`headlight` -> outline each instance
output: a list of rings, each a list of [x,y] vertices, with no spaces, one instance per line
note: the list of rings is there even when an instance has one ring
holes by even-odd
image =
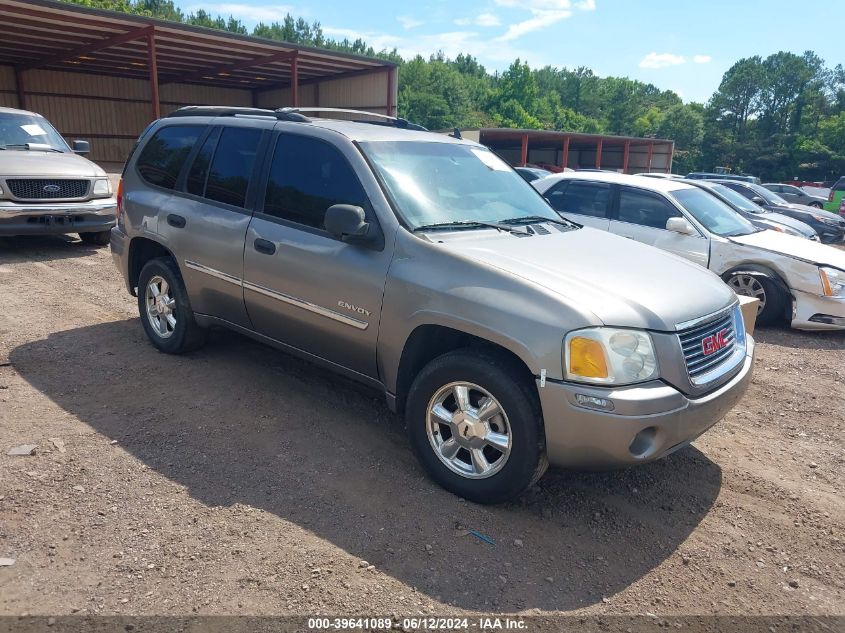
[[[824,296],[845,298],[845,271],[840,270],[827,267],[819,267],[819,273]]]
[[[94,195],[102,195],[106,196],[112,194],[112,188],[110,180],[107,177],[102,179],[98,179],[94,181],[93,192]]]
[[[824,216],[813,214],[812,217],[819,222],[830,225],[834,225],[838,224],[836,219]]]
[[[622,385],[643,382],[656,378],[659,372],[653,344],[650,335],[643,331],[600,327],[574,331],[567,334],[564,343],[564,372],[567,380],[604,385]]]

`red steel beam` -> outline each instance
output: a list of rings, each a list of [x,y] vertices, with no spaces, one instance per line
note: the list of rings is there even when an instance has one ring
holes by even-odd
[[[603,139],[599,138],[597,144],[596,156],[595,167],[597,169],[601,169],[601,163],[603,143]]]
[[[148,64],[153,118],[157,119],[161,118],[161,108],[159,90],[157,61],[155,35],[154,30],[150,30],[147,36]]]
[[[647,162],[647,173],[651,172],[653,153],[654,147],[654,143],[650,142],[648,145]]]
[[[565,169],[568,165],[569,150],[570,144],[570,139],[568,135],[564,140],[563,147],[562,162],[561,167]]]
[[[83,45],[73,49],[20,66],[20,70],[29,70],[39,68],[93,53],[97,51],[119,45],[129,41],[145,37],[149,37],[154,31],[154,26],[146,26],[115,36]]]
[[[14,71],[15,80],[18,103],[18,107],[25,110],[26,108],[25,89],[22,70],[15,68]]]
[[[294,54],[290,62],[291,84],[291,101],[293,107],[299,107],[299,89],[298,66],[298,55]]]
[[[624,144],[623,163],[623,173],[626,174],[628,173],[628,169],[630,150],[631,142],[626,140]]]
[[[387,116],[393,116],[394,112],[393,93],[394,95],[394,79],[393,68],[387,68],[387,98],[386,102],[387,106]]]
[[[520,166],[524,167],[527,163],[528,157],[528,134],[523,132],[521,139],[521,149]]]
[[[211,69],[202,70],[187,75],[171,77],[164,81],[163,84],[187,82],[198,80],[208,76],[216,76],[222,73],[230,73],[256,66],[260,66],[279,61],[291,60],[297,56],[297,51],[283,51],[271,55],[258,58],[254,58],[230,64],[223,64]]]

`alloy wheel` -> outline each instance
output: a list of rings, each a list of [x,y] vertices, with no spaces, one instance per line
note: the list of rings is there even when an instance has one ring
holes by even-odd
[[[440,388],[431,399],[427,409],[426,430],[430,445],[441,462],[451,471],[463,477],[473,479],[483,479],[494,475],[502,469],[510,456],[513,438],[507,416],[502,406],[488,391],[477,385],[466,382],[453,382]]]
[[[765,288],[759,279],[753,275],[745,274],[738,274],[731,277],[728,283],[738,295],[753,297],[759,300],[757,312],[758,316],[765,309],[767,296]]]
[[[145,300],[147,317],[157,335],[163,338],[169,338],[174,333],[177,322],[175,313],[176,302],[172,295],[170,286],[164,278],[156,275],[150,278],[145,291]]]

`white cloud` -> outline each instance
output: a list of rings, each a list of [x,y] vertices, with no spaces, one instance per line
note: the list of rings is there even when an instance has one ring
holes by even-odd
[[[663,68],[680,65],[685,63],[686,59],[682,56],[669,53],[661,53],[651,52],[642,59],[639,64],[640,68],[658,69]]]
[[[254,24],[260,22],[270,23],[282,21],[286,14],[299,15],[307,15],[308,12],[291,5],[278,5],[256,6],[251,4],[231,3],[221,3],[208,5],[195,5],[187,7],[187,12],[191,13],[201,9],[206,11],[212,15],[232,16],[248,24]]]
[[[474,18],[459,18],[454,20],[455,24],[463,26],[470,25],[475,25],[485,27],[493,27],[501,25],[501,21],[497,15],[487,12],[489,13],[483,13]]]
[[[423,25],[425,23],[423,21],[412,18],[408,16],[398,16],[397,19],[400,23],[405,29],[412,29]]]
[[[520,37],[530,32],[547,27],[561,20],[571,17],[572,12],[567,10],[562,10],[544,11],[532,11],[533,16],[526,20],[510,25],[505,33],[497,39],[501,41],[509,41]]]
[[[573,15],[574,10],[593,11],[596,7],[595,0],[579,0],[575,2],[571,0],[495,0],[497,5],[512,9],[526,9],[531,12],[531,17],[521,21],[510,24],[506,32],[496,40],[503,42],[511,41],[532,32],[552,25]]]
[[[474,31],[468,30],[459,30],[449,32],[401,36],[375,31],[363,31],[327,26],[323,30],[328,37],[354,40],[359,38],[365,41],[376,50],[397,48],[399,54],[408,59],[420,54],[426,58],[440,50],[448,57],[453,59],[460,53],[473,55],[484,65],[500,70],[504,69],[517,57],[527,62],[533,67],[541,67],[551,62],[535,50],[525,50],[513,46],[508,42],[500,42]]]
[[[695,55],[693,58],[693,62],[697,64],[703,64],[708,63],[712,61],[712,57],[709,55]]]

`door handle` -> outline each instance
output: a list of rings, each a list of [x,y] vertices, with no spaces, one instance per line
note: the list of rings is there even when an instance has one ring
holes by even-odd
[[[254,246],[255,250],[263,254],[272,255],[275,253],[276,248],[274,243],[270,241],[261,238],[257,238],[254,242]]]
[[[169,214],[167,217],[167,223],[171,226],[178,228],[184,228],[186,224],[186,219],[182,216],[175,214]]]

